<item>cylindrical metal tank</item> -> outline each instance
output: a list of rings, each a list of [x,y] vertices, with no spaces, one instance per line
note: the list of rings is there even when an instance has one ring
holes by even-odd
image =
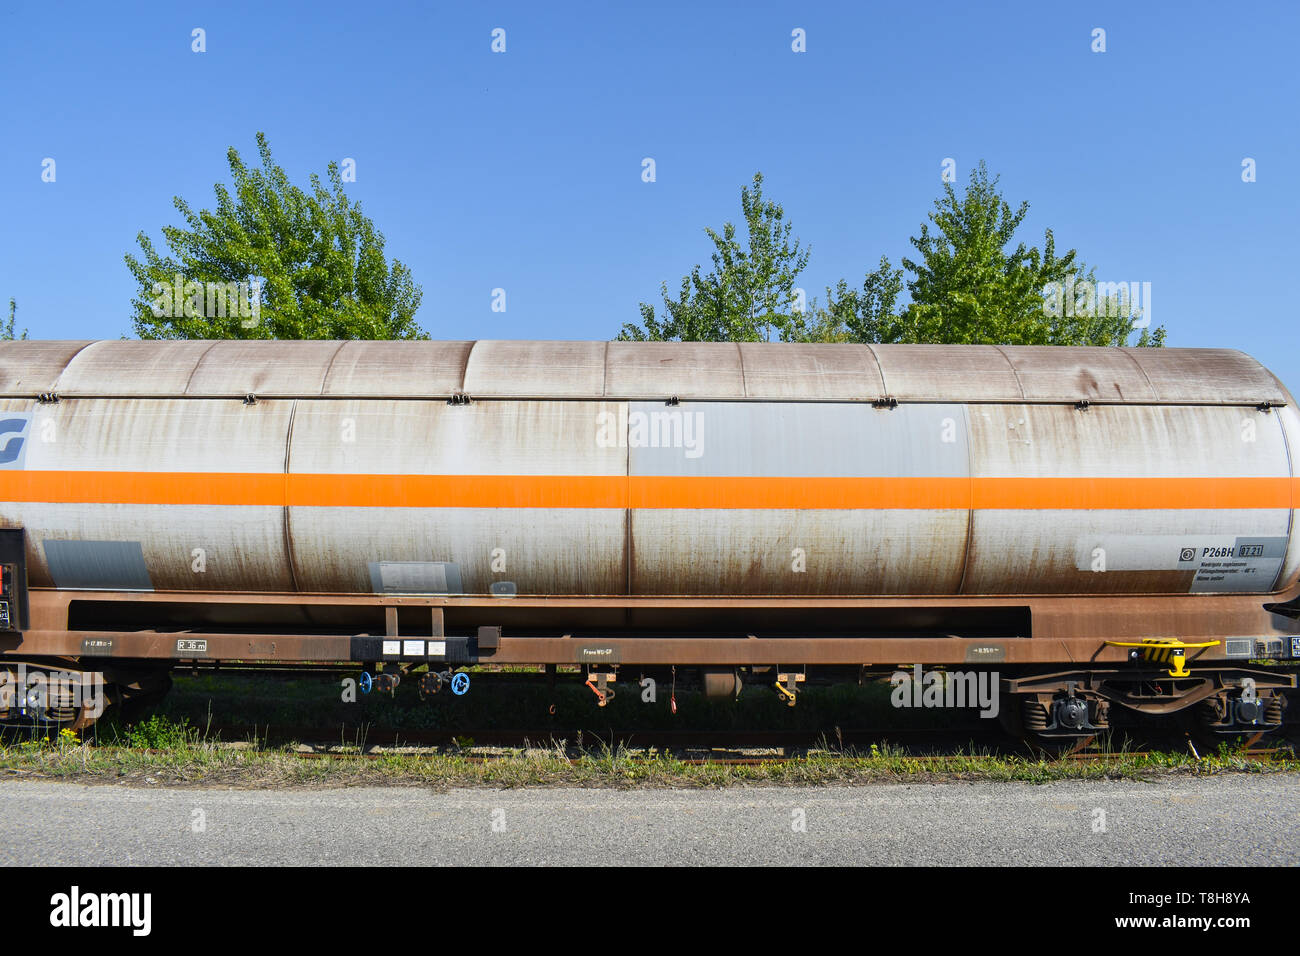
[[[1292,536],[1300,423],[1287,390],[1256,360],[1229,350],[582,342],[19,342],[0,343],[0,526],[26,529],[30,585],[68,589],[440,594],[765,596],[1276,593],[1300,577],[1300,543]]]

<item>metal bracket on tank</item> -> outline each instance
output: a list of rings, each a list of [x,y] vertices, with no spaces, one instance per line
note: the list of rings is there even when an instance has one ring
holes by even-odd
[[[891,410],[897,408],[899,403],[896,398],[889,396],[885,396],[872,402],[872,407],[878,409],[884,409]]]
[[[472,399],[467,393],[457,391],[453,393],[446,403],[451,406],[467,406],[472,403]]]

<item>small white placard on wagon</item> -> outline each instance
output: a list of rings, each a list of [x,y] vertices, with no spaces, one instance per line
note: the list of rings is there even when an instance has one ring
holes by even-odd
[[[382,654],[386,656],[391,655],[399,655],[401,642],[397,640],[384,640],[382,644]]]
[[[425,650],[425,642],[422,640],[405,640],[402,642],[403,648],[402,652],[403,656],[424,656]]]
[[[444,657],[446,654],[446,641],[430,641],[428,644],[428,655],[434,657]]]

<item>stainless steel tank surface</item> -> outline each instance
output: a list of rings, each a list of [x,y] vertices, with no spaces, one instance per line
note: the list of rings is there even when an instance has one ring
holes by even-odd
[[[1291,533],[1297,484],[1293,460],[1300,428],[1289,392],[1257,361],[1231,350],[959,346],[552,342],[17,341],[0,343],[0,526],[26,529],[30,585],[66,589],[445,594],[798,596],[1277,592],[1300,577],[1300,548]]]

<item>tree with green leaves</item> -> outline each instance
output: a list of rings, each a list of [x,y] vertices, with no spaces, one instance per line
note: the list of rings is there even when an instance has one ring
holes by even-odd
[[[698,265],[682,281],[675,298],[661,285],[662,313],[642,302],[641,325],[625,324],[619,339],[648,340],[760,341],[776,337],[783,341],[892,343],[927,343],[1163,346],[1165,329],[1150,329],[1121,283],[1097,283],[1094,271],[1078,260],[1075,249],[1058,256],[1052,231],[1046,230],[1042,250],[1014,238],[1029,208],[1025,201],[1013,210],[983,162],[979,162],[961,196],[950,182],[912,242],[919,256],[895,268],[885,256],[857,289],[842,280],[827,289],[824,306],[813,300],[799,309],[794,282],[808,262],[809,251],[790,239],[791,227],[781,206],[761,196],[761,174],[741,193],[749,244],[742,247],[730,222],[720,233],[705,229],[714,246],[713,271],[703,276]]]
[[[827,304],[808,325],[810,339],[821,341],[1069,345],[1128,345],[1134,330],[1141,329],[1135,346],[1161,346],[1166,330],[1142,327],[1140,310],[1119,286],[1098,285],[1093,271],[1078,261],[1075,249],[1057,257],[1052,230],[1046,229],[1042,251],[1019,242],[1010,246],[1029,208],[1026,201],[1013,210],[997,189],[998,177],[991,177],[983,161],[971,173],[969,185],[960,197],[950,182],[912,243],[920,256],[901,260],[910,277],[906,284],[911,302],[899,309],[903,269],[894,269],[883,256],[877,269],[867,274],[861,292],[841,280],[835,288],[827,288]],[[1076,297],[1074,290],[1093,293]]]
[[[423,292],[400,261],[386,262],[383,236],[346,194],[337,162],[328,164],[328,189],[314,173],[307,191],[292,184],[283,169],[274,162],[264,133],[256,134],[261,168],[249,168],[232,146],[227,153],[233,185],[216,184],[216,209],[196,212],[179,196],[173,200],[187,227],[163,226],[170,255],[160,256],[145,232],[138,235],[142,258],[127,254],[124,260],[140,286],[132,303],[135,332],[143,339],[240,338],[267,339],[399,339],[428,338],[414,320]]]
[[[852,288],[841,278],[835,287],[826,289],[827,300],[824,308],[813,300],[806,318],[801,316],[799,340],[815,342],[845,342],[874,343],[890,341],[906,341],[907,337],[894,310],[903,287],[902,270],[893,268],[883,255],[877,269],[867,274],[861,291]]]
[[[763,197],[761,173],[756,173],[751,186],[742,188],[741,202],[746,234],[742,243],[734,223],[726,222],[720,232],[706,227],[705,231],[713,245],[712,270],[703,276],[698,265],[682,279],[676,299],[669,295],[666,282],[661,285],[662,311],[659,317],[653,305],[641,303],[642,324],[624,324],[619,340],[750,341],[790,340],[799,336],[798,303],[795,280],[806,265],[811,250],[801,247],[781,206]]]
[[[1149,320],[1144,320],[1144,309],[1135,301],[1127,283],[1098,282],[1093,268],[1080,263],[1064,282],[1049,283],[1044,295],[1044,310],[1049,319],[1049,344],[1108,346],[1163,347],[1167,331],[1162,326],[1151,330]],[[1138,334],[1137,340],[1129,342],[1135,330]]]
[[[965,195],[958,197],[951,182],[944,182],[944,192],[919,233],[910,240],[920,255],[919,260],[903,258],[903,266],[912,274],[908,284],[912,302],[908,324],[920,340],[997,344],[1048,344],[1049,323],[1043,308],[1043,290],[1049,282],[1064,281],[1072,272],[1074,249],[1057,258],[1052,230],[1046,230],[1043,251],[1020,242],[1009,248],[1029,206],[1024,201],[1014,211],[997,190],[998,177],[991,178],[982,160],[972,172]]]
[[[12,296],[9,303],[9,313],[7,321],[0,325],[0,340],[12,340],[19,338],[24,340],[28,338],[28,331],[24,329],[20,337],[15,335],[16,306],[16,300]]]

